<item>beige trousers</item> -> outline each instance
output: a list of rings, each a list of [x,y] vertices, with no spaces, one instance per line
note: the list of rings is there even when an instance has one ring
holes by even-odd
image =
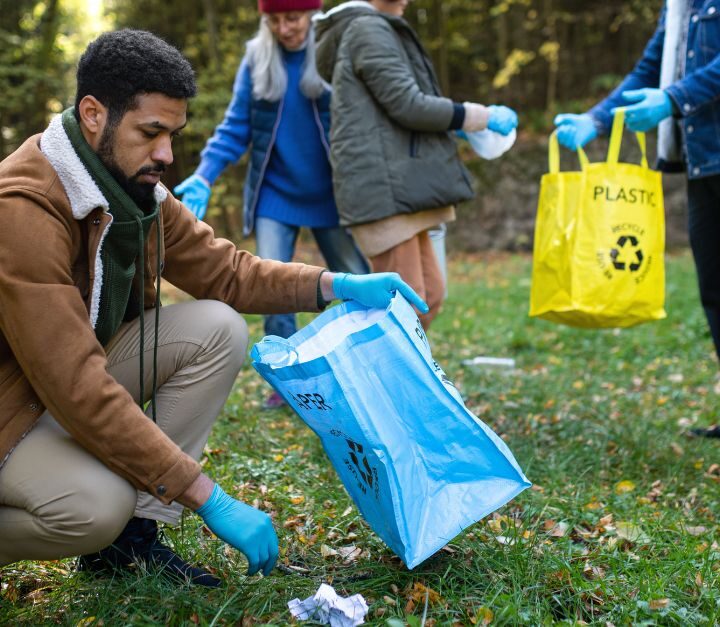
[[[126,480],[115,474],[79,445],[46,411],[35,427],[18,445],[0,471],[0,566],[22,560],[49,560],[93,552],[111,544],[133,515],[175,524],[182,513],[182,506],[175,503],[166,506],[147,493],[136,491]],[[199,459],[216,418],[224,406],[246,354],[248,339],[247,326],[238,313],[223,303],[206,300],[161,307],[158,338],[157,425],[190,456]],[[139,320],[123,325],[107,347],[108,372],[139,401]],[[145,317],[145,390],[147,402],[151,394],[155,312],[148,310]]]

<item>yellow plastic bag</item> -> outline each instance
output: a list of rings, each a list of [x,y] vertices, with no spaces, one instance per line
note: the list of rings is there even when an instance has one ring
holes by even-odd
[[[561,172],[557,136],[551,135],[549,152],[550,170],[542,179],[535,234],[530,309],[529,315],[573,326],[590,328],[625,327],[665,317],[664,304],[665,281],[664,268],[664,208],[661,174],[648,168],[644,133],[636,133],[642,154],[641,165],[618,162],[624,123],[624,111],[618,111],[613,124],[607,162],[589,163],[582,149],[578,150],[582,170],[575,172]]]

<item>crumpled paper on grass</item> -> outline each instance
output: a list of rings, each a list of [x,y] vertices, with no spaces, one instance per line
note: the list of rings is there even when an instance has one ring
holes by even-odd
[[[363,623],[369,608],[361,594],[356,594],[347,598],[338,595],[331,585],[321,584],[317,592],[303,601],[297,598],[290,601],[288,607],[292,615],[299,620],[313,620],[335,627],[354,627]]]

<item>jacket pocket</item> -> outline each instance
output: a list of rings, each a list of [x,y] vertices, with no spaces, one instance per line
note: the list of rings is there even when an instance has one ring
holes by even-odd
[[[418,156],[419,146],[419,142],[418,133],[414,132],[410,132],[409,153],[409,157],[414,158]]]
[[[706,64],[712,61],[720,52],[720,0],[712,0],[711,2],[707,2],[699,14],[697,40],[700,46],[700,51],[702,55],[702,62]]]

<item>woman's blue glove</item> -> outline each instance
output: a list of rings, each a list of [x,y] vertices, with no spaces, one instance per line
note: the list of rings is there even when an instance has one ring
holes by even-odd
[[[636,104],[624,107],[625,115],[625,122],[628,129],[634,132],[645,132],[653,129],[663,120],[672,115],[672,103],[670,98],[664,90],[655,88],[644,88],[635,90],[624,91],[621,95],[625,100]],[[617,108],[612,110],[614,115]]]
[[[424,301],[408,284],[403,281],[398,273],[391,272],[360,275],[338,273],[333,276],[332,286],[336,297],[345,300],[354,300],[367,307],[385,309],[390,303],[394,291],[398,291],[413,305],[422,313],[428,313],[429,307]]]
[[[193,174],[174,188],[173,193],[177,196],[182,196],[183,203],[198,219],[202,220],[206,213],[211,193],[211,188],[200,176]]]
[[[278,539],[269,516],[258,510],[230,497],[216,484],[206,503],[196,510],[210,530],[222,540],[242,552],[248,560],[248,575],[255,575],[261,568],[264,575],[269,575],[277,560],[279,553]]]
[[[559,114],[554,118],[554,123],[557,127],[557,137],[560,144],[569,149],[576,150],[596,138],[598,134],[594,120],[590,114]]]
[[[487,128],[506,137],[512,130],[517,128],[518,124],[518,117],[515,111],[506,106],[496,105],[491,105],[488,107],[489,113]]]

